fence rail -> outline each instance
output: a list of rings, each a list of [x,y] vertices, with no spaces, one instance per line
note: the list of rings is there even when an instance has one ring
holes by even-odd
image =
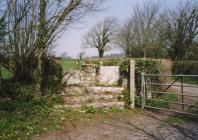
[[[198,90],[198,86],[194,85],[192,85],[184,84],[184,78],[189,77],[198,77],[198,75],[178,75],[160,74],[146,74],[142,73],[141,78],[141,83],[142,81],[141,88],[142,107],[143,109],[146,108],[155,109],[173,112],[178,113],[186,114],[196,116],[198,117],[198,114],[187,112],[189,111],[185,110],[185,106],[198,108],[198,106],[197,104],[189,103],[185,103],[184,101],[184,97],[187,98],[191,97],[192,98],[196,99],[198,103],[198,93],[196,93],[197,95],[192,94],[188,93],[184,93],[184,88],[197,88]],[[154,106],[147,105],[148,100],[149,101],[154,101],[168,103],[177,105],[182,107],[182,111],[178,110],[179,109],[174,110],[170,109],[162,108]],[[152,97],[152,94],[165,95],[173,95],[181,97],[181,102],[177,102],[168,100],[158,99]],[[156,77],[158,78],[163,77],[171,77],[178,78],[169,84],[170,83],[160,83],[149,81],[146,79],[150,78],[150,79]],[[159,90],[159,91],[154,90],[150,90],[147,88],[151,86],[162,87],[168,87],[164,89],[164,91]],[[171,87],[175,87],[180,88],[180,93],[171,93],[170,91],[166,91]],[[181,84],[175,84],[178,80],[180,83]],[[149,93],[150,97],[148,95]]]

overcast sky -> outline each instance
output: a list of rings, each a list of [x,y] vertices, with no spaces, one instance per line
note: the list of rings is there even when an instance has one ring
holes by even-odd
[[[57,41],[56,43],[56,47],[54,51],[56,55],[61,55],[63,52],[67,52],[69,56],[76,57],[77,57],[80,52],[85,52],[87,56],[89,56],[98,55],[96,49],[87,49],[83,48],[83,38],[90,28],[91,28],[98,22],[102,20],[106,17],[108,16],[112,16],[116,17],[119,21],[121,24],[129,18],[133,11],[133,7],[138,4],[139,5],[141,5],[148,0],[107,0],[102,7],[104,7],[106,10],[96,13],[95,14],[85,18],[80,24],[76,24],[72,27],[63,33]],[[149,0],[150,1],[156,1],[160,2],[163,7],[173,7],[177,6],[178,2],[178,0]],[[115,49],[105,54],[118,52],[119,51]],[[181,0],[184,1],[188,1],[186,0]]]

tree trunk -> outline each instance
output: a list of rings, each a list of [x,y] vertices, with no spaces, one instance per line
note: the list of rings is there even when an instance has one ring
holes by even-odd
[[[36,78],[36,82],[35,86],[36,96],[40,96],[42,93],[41,87],[42,77],[42,49],[38,49],[37,63]]]
[[[38,37],[39,35],[38,42],[38,47],[37,62],[36,79],[35,89],[36,93],[36,96],[38,96],[42,95],[42,91],[43,91],[41,88],[42,83],[42,79],[43,63],[43,59],[45,46],[46,44],[45,40],[46,36],[46,3],[47,5],[46,0],[40,0],[40,9],[39,22],[39,26]]]
[[[99,52],[99,59],[102,59],[104,55],[104,50],[98,50]]]

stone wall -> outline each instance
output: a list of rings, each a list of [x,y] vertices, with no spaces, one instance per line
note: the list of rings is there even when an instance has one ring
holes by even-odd
[[[66,73],[63,79],[62,83],[65,83],[63,84],[69,86],[74,85],[78,85],[91,86],[96,84],[96,70],[95,66],[91,65],[85,65],[83,66],[82,66],[81,70],[74,70]]]
[[[97,85],[108,86],[114,86],[118,85],[119,75],[119,67],[117,66],[101,66],[98,70],[98,72],[96,72],[96,66],[92,65],[83,65],[81,69],[82,70],[72,70],[74,71],[67,72],[63,79],[63,83],[68,86],[74,85],[91,86]]]
[[[117,66],[101,66],[99,70],[98,76],[97,81],[98,79],[98,84],[100,85],[113,86],[118,85],[119,75],[119,67]]]

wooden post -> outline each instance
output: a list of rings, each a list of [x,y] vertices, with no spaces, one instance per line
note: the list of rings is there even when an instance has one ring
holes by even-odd
[[[135,61],[134,60],[130,60],[130,94],[131,106],[130,104],[131,109],[135,109]]]

